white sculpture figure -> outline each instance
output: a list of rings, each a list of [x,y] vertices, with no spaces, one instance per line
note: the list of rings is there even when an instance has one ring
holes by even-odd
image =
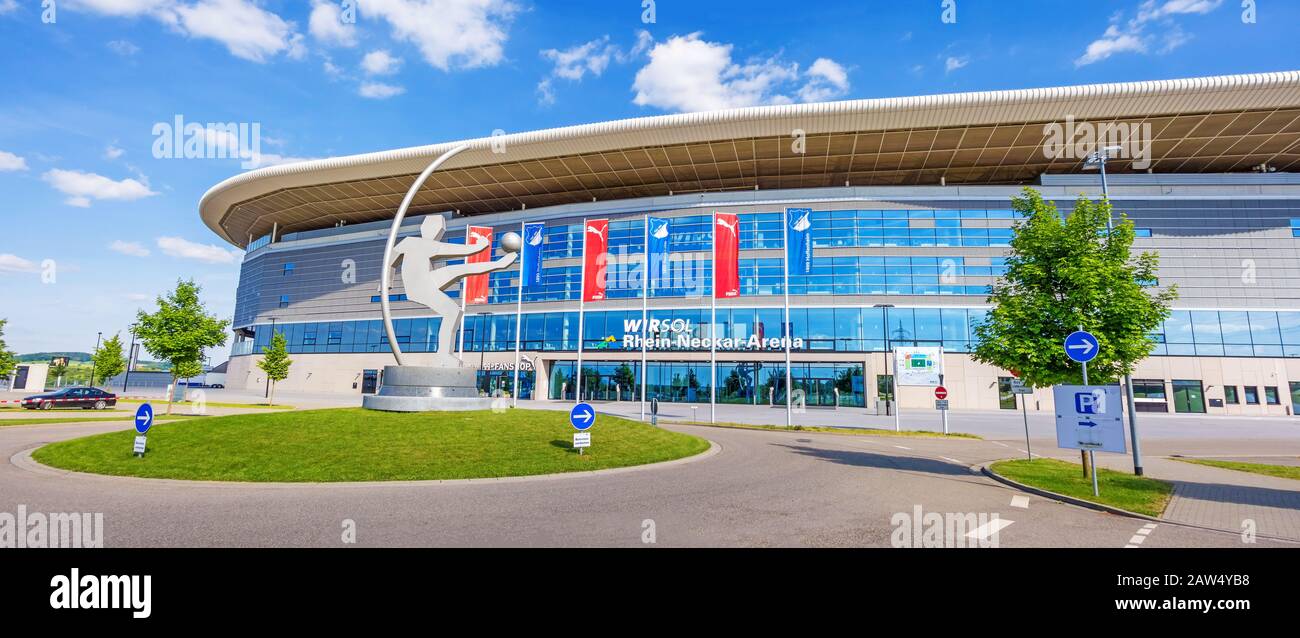
[[[501,246],[508,254],[496,261],[477,263],[466,263],[436,267],[433,260],[465,258],[491,248],[490,242],[454,244],[441,241],[447,224],[441,215],[430,215],[421,223],[421,235],[406,238],[397,243],[390,267],[396,270],[400,268],[407,299],[428,307],[442,317],[435,365],[459,368],[462,362],[454,355],[454,335],[459,326],[462,312],[460,304],[443,292],[454,283],[468,276],[490,273],[507,268],[517,260],[520,243],[518,235],[509,232],[502,237]]]

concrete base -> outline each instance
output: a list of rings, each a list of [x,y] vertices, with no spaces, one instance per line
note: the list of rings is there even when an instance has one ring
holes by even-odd
[[[385,366],[383,376],[383,382],[377,394],[363,397],[363,407],[367,409],[397,412],[455,411],[482,410],[492,409],[493,399],[478,396],[476,370],[463,368],[412,366]]]

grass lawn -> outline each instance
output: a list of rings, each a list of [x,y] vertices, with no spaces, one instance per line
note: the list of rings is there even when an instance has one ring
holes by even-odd
[[[717,423],[682,421],[663,421],[666,423],[714,427],[791,432],[807,432],[865,436],[893,436],[916,437],[945,438],[961,438],[981,440],[983,438],[973,434],[959,433],[954,433],[947,435],[937,431],[909,430],[897,431],[884,429],[846,428],[838,428],[818,426],[803,426],[797,425],[790,428],[783,426],[736,423]]]
[[[996,462],[991,467],[993,472],[1020,483],[1045,490],[1150,516],[1157,517],[1164,511],[1173,490],[1173,485],[1164,481],[1103,469],[1098,473],[1100,497],[1093,497],[1091,479],[1083,477],[1081,465],[1053,459],[1036,459],[1032,461],[1021,459]]]
[[[1300,480],[1300,467],[1227,461],[1208,459],[1195,459],[1174,457],[1177,461],[1259,474],[1282,478]]]
[[[573,431],[567,412],[514,410],[504,412],[388,413],[348,408],[284,413],[232,415],[156,426],[149,432],[147,453],[143,459],[131,455],[133,431],[115,432],[50,444],[32,454],[41,463],[69,470],[140,477],[252,482],[313,482],[423,480],[520,476],[604,469],[665,461],[699,454],[710,447],[706,440],[603,414],[592,429],[592,446],[581,455],[571,448]]]
[[[73,423],[104,422],[108,421],[131,422],[135,419],[133,414],[126,414],[121,416],[96,416],[82,417],[66,416],[43,418],[10,418],[0,419],[0,427],[26,425]],[[156,414],[156,421],[162,421],[172,419],[196,417],[201,415],[183,414],[174,414],[170,416]]]
[[[233,408],[267,409],[278,410],[292,410],[295,406],[278,404],[272,405],[268,405],[264,403],[240,403],[218,402],[206,402],[206,406],[210,407]],[[154,406],[155,412],[160,414],[165,412],[167,403],[165,400],[151,400],[147,401],[133,400],[119,400],[118,404],[133,404],[150,403]],[[187,407],[192,403],[188,401],[177,401],[172,404],[174,407]]]

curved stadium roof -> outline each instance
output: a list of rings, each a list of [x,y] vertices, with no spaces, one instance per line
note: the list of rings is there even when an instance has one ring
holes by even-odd
[[[468,215],[582,202],[718,191],[876,185],[1012,184],[1032,182],[1042,173],[1070,173],[1082,170],[1080,159],[1044,157],[1045,125],[1065,121],[1151,123],[1151,171],[1159,173],[1240,172],[1265,162],[1281,171],[1300,169],[1300,70],[1274,73],[745,108],[619,120],[266,167],[237,175],[212,187],[199,202],[202,220],[223,239],[240,246],[278,226],[283,233],[391,218],[416,175],[434,158],[462,143],[471,146],[432,175],[413,203],[412,214],[456,210]],[[807,134],[806,153],[795,154],[790,144],[796,128]],[[1111,160],[1109,171],[1132,171],[1128,160]]]

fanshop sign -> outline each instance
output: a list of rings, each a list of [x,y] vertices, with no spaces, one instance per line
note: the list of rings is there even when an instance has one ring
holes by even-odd
[[[645,346],[647,350],[705,350],[715,348],[719,350],[784,350],[787,346],[787,338],[768,338],[759,334],[754,334],[747,337],[725,337],[716,339],[716,345],[712,338],[695,336],[695,331],[691,322],[684,319],[665,320],[652,318],[646,322],[646,331]],[[641,319],[629,319],[624,321],[623,349],[641,350],[643,341]],[[795,337],[789,344],[790,349],[803,349],[805,340]]]

